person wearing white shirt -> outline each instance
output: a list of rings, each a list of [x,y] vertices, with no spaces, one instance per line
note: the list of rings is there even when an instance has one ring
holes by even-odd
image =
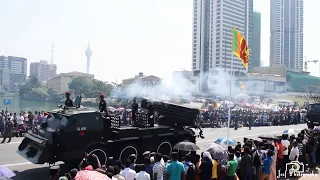
[[[135,171],[130,168],[131,162],[128,158],[125,162],[125,166],[126,168],[120,172],[120,175],[124,177],[125,179],[126,180],[135,180],[137,175]]]
[[[149,174],[144,170],[146,170],[146,166],[143,164],[141,164],[140,167],[141,170],[138,174],[137,172],[136,179],[137,180],[150,180],[151,178],[150,179],[150,174]]]
[[[299,155],[299,150],[297,146],[297,142],[295,140],[293,143],[293,146],[290,152],[289,159],[291,161],[298,161]]]
[[[22,127],[24,123],[24,118],[21,114],[20,112],[20,114],[17,118],[17,121],[18,129],[22,129]]]
[[[290,143],[287,139],[289,137],[286,135],[282,135],[282,139],[284,140],[281,140],[281,142],[285,147],[286,148],[283,152],[283,168],[286,168],[284,167],[285,165],[285,164],[289,163],[289,150],[288,150]]]

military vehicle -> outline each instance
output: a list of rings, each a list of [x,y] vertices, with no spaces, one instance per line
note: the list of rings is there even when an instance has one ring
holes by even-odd
[[[173,146],[177,143],[183,141],[195,142],[197,136],[203,138],[202,131],[198,125],[197,118],[200,110],[185,107],[165,102],[153,101],[146,99],[142,99],[141,104],[141,108],[146,108],[152,105],[158,122],[154,127],[150,127],[147,120],[152,117],[142,113],[136,113],[137,116],[138,126],[121,125],[120,117],[116,116],[107,116],[93,109],[82,107],[78,104],[77,107],[66,107],[60,106],[59,110],[52,111],[47,119],[47,127],[40,129],[36,132],[29,131],[19,146],[16,152],[34,164],[41,164],[48,163],[52,165],[58,161],[62,161],[66,164],[78,164],[82,159],[85,153],[92,154],[96,154],[102,164],[106,164],[110,158],[122,161],[126,160],[130,155],[135,154],[138,160],[145,151],[158,152],[169,155],[172,151]],[[194,129],[200,130],[198,134]]]
[[[316,126],[320,126],[320,103],[316,103],[312,104],[309,104],[308,109],[306,115],[307,121],[307,125],[309,129],[313,129],[315,125]]]

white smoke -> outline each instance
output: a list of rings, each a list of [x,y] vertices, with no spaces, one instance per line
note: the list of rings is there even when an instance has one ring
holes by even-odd
[[[130,99],[134,97],[144,97],[154,99],[164,100],[170,98],[179,98],[177,97],[190,98],[194,94],[205,94],[199,91],[200,87],[199,79],[195,78],[193,82],[189,79],[185,77],[181,74],[175,74],[170,85],[164,83],[159,85],[149,86],[139,81],[137,81],[130,85],[126,87],[122,88],[117,88],[112,92],[112,96],[118,98]],[[225,97],[226,98],[230,98],[230,75],[222,69],[217,69],[210,73],[204,74],[203,77],[206,77],[208,81],[208,94]],[[239,86],[235,77],[233,77],[231,85],[231,93],[234,95],[242,92]]]

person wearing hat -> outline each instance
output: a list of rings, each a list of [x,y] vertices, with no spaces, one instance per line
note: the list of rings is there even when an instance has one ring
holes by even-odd
[[[107,104],[104,98],[104,94],[100,94],[100,98],[99,107],[100,112],[103,112],[107,114]]]
[[[74,106],[73,103],[72,99],[70,97],[71,94],[68,90],[66,93],[66,97],[65,106],[69,107],[73,107]]]

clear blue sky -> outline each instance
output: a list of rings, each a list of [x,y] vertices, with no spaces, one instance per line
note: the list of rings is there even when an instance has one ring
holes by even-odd
[[[172,79],[172,71],[183,69],[191,69],[192,47],[192,0],[56,0],[52,1],[46,0],[1,0],[0,5],[0,55],[26,57],[29,63],[41,60],[50,60],[51,41],[55,43],[54,61],[58,66],[58,72],[80,71],[85,72],[86,64],[85,50],[89,39],[93,53],[90,71],[99,79],[107,81],[113,81],[131,77],[141,71],[147,74],[153,74],[168,80]],[[320,59],[317,46],[320,36],[318,32],[316,15],[320,2],[316,0],[305,0],[305,41],[304,54],[309,59]],[[269,61],[269,27],[270,9],[268,0],[255,0],[254,9],[262,13],[262,60],[266,65]],[[318,75],[318,66],[309,65],[310,69],[314,75]]]

